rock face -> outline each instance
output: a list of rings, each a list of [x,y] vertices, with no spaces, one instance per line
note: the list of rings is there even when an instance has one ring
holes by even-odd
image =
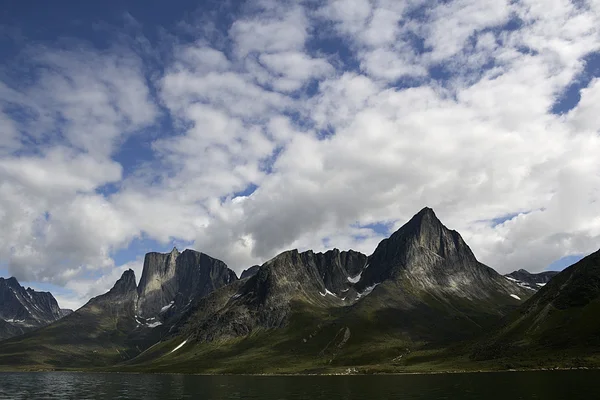
[[[352,284],[349,279],[363,267],[366,261],[366,255],[353,251],[346,252],[335,249],[324,253],[316,253],[312,251],[300,252],[296,250],[287,251],[266,262],[251,276],[237,285],[235,292],[229,293],[233,287],[229,286],[200,301],[199,311],[191,318],[190,323],[195,336],[202,341],[209,341],[248,334],[258,328],[272,329],[285,326],[292,309],[292,302],[299,301],[319,307],[341,306],[345,301],[335,294],[348,291]],[[221,291],[227,291],[229,296],[222,295]],[[210,303],[211,307],[205,307],[204,303]]]
[[[260,265],[255,265],[243,271],[240,277],[240,279],[244,279],[248,278],[252,276],[258,272],[258,270],[260,267]]]
[[[383,240],[368,259],[368,266],[362,273],[361,278],[356,287],[359,292],[388,280],[401,280],[410,282],[416,289],[438,292],[471,299],[488,299],[499,294],[508,298],[512,295],[522,298],[530,297],[528,293],[513,283],[509,282],[494,270],[477,261],[474,255],[459,233],[444,226],[431,208],[425,207],[388,239]]]
[[[50,292],[38,292],[30,288],[24,289],[14,277],[9,279],[0,278],[0,322],[0,340],[20,334],[29,330],[41,327],[49,324],[69,314],[72,310],[64,310],[60,309],[57,302]]]
[[[195,299],[203,297],[218,288],[237,280],[236,274],[221,261],[199,252],[191,250],[186,250],[181,253],[175,247],[169,254],[153,253],[148,253],[145,258],[142,276],[137,290],[138,296],[137,309],[139,317],[146,318],[154,317],[166,310],[165,307],[174,308],[181,308],[188,304]]]
[[[505,275],[506,278],[513,281],[521,286],[537,291],[546,284],[555,276],[560,272],[558,271],[546,271],[538,273],[530,273],[523,269],[521,269]]]

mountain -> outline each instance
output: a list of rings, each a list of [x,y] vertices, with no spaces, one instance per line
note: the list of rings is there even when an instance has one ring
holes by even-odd
[[[30,288],[24,289],[14,277],[6,279],[0,277],[0,339],[4,339],[21,334],[27,331],[47,325],[69,314],[72,310],[60,309],[56,299],[48,292],[39,292]]]
[[[533,296],[505,320],[503,326],[489,335],[487,340],[481,342],[471,356],[476,360],[503,360],[525,366],[555,365],[572,366],[598,365],[600,361],[595,355],[600,351],[600,279],[600,249],[557,274]]]
[[[559,273],[559,271],[546,271],[538,273],[530,273],[524,269],[520,269],[520,270],[512,272],[503,276],[507,277],[506,278],[515,282],[521,286],[527,288],[537,291],[541,287],[548,283],[551,279]]]
[[[188,249],[180,253],[176,248],[168,254],[148,253],[145,258],[143,270],[139,285],[132,270],[126,270],[110,291],[94,298],[73,313],[46,327],[0,343],[0,365],[17,365],[38,369],[97,367],[109,366],[131,358],[158,341],[169,331],[173,322],[179,320],[199,299],[212,291],[237,280],[237,276],[223,263],[205,254]]]
[[[257,273],[261,265],[255,265],[245,270],[241,273],[240,279],[244,279],[248,278],[252,276]]]
[[[271,371],[315,372],[329,368],[386,363],[401,360],[407,352],[473,338],[484,333],[529,297],[533,292],[512,282],[478,261],[460,235],[444,226],[430,208],[424,208],[389,238],[382,241],[370,257],[354,251],[343,252],[336,249],[323,253],[287,251],[266,262],[245,279],[223,287],[200,299],[188,316],[174,324],[169,338],[128,363],[128,368],[156,371],[258,372]]]

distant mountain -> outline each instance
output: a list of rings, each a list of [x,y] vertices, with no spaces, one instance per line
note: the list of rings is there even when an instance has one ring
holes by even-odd
[[[5,339],[49,324],[72,312],[71,310],[64,309],[60,309],[58,303],[51,293],[45,292],[39,292],[30,288],[24,289],[14,277],[6,279],[0,277],[0,339]]]
[[[252,276],[257,273],[261,265],[255,265],[245,270],[241,273],[240,279],[244,279],[248,278]]]
[[[538,273],[530,273],[524,269],[520,269],[520,270],[512,272],[503,276],[507,277],[506,278],[515,282],[521,286],[537,291],[546,284],[555,276],[560,272],[558,271],[546,271]]]
[[[590,363],[597,365],[599,360],[592,356],[600,352],[600,286],[600,249],[557,274],[533,296],[506,320],[502,327],[489,335],[474,351],[473,358],[479,360],[507,359],[531,366],[548,363],[573,366],[584,366]]]
[[[149,346],[157,342],[168,332],[172,322],[181,318],[198,299],[218,288],[237,280],[237,276],[223,263],[205,254],[188,249],[180,253],[176,248],[168,254],[148,253],[145,258],[142,277],[138,286],[132,270],[126,270],[109,292],[92,299],[81,308],[57,322],[40,330],[0,343],[0,365],[10,365],[15,363],[33,368],[48,368],[108,366],[133,357]]]
[[[431,209],[425,208],[389,238],[382,241],[371,256],[352,251],[344,252],[336,249],[323,253],[287,251],[264,263],[247,278],[217,290],[200,300],[190,315],[173,326],[171,339],[154,347],[129,363],[135,369],[186,371],[194,364],[193,371],[276,371],[277,367],[287,370],[305,371],[334,366],[373,364],[400,359],[408,351],[427,345],[449,343],[474,337],[484,332],[530,297],[532,292],[505,278],[492,269],[478,262],[459,234],[446,228]]]

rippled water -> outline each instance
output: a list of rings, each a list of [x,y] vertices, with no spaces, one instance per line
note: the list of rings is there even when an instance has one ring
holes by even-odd
[[[540,371],[528,372],[420,375],[372,376],[305,376],[283,377],[221,376],[79,373],[0,373],[0,399],[194,399],[209,400],[242,399],[277,400],[298,399],[317,400],[352,399],[364,400],[383,399],[459,399],[463,400],[478,399],[495,400],[540,399],[553,400],[592,399],[598,396],[597,383],[600,379],[600,371]]]

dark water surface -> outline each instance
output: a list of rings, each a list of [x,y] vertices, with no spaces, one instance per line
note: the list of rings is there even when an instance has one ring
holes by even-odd
[[[385,399],[469,399],[504,400],[531,399],[562,400],[599,398],[600,371],[540,371],[526,372],[421,375],[371,376],[300,376],[280,377],[166,375],[132,374],[74,373],[53,372],[49,373],[0,373],[0,399],[192,399],[211,400],[234,399],[287,400],[318,400],[353,399],[362,400]]]

